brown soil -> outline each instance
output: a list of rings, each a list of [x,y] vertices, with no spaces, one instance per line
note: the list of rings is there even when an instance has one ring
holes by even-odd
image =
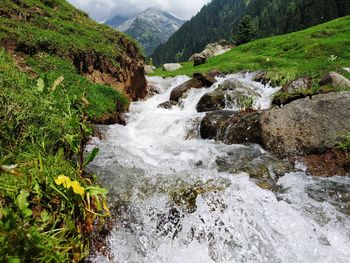
[[[326,177],[338,175],[339,176],[350,176],[350,153],[343,151],[339,149],[331,149],[324,153],[320,154],[309,155],[299,158],[299,161],[302,161],[306,165],[308,174],[314,176],[324,176]]]

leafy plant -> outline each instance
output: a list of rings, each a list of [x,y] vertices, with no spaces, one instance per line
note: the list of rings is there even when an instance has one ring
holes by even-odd
[[[338,147],[343,150],[346,151],[350,152],[350,133],[347,134],[343,136],[342,135],[342,139],[338,142]]]

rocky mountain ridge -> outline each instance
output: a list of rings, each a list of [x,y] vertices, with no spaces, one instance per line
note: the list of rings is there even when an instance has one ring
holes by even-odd
[[[106,24],[118,29],[126,33],[137,40],[144,48],[146,54],[150,55],[157,46],[167,41],[170,36],[179,29],[184,22],[180,19],[159,9],[155,8],[149,8],[144,11],[123,21],[124,17],[117,16],[111,19],[106,21]]]

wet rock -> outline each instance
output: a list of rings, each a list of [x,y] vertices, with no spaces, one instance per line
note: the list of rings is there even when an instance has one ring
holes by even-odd
[[[330,72],[319,81],[319,84],[323,86],[326,85],[331,85],[336,88],[350,88],[350,80],[343,76],[335,72]]]
[[[350,184],[335,182],[337,181],[329,181],[323,180],[318,183],[311,184],[306,187],[305,191],[309,197],[319,202],[328,202],[332,204],[337,210],[345,214],[350,215]]]
[[[217,82],[217,80],[213,77],[208,74],[207,75],[200,73],[194,73],[193,76],[193,78],[198,80],[202,82],[205,87],[209,87],[213,85],[213,84]]]
[[[126,120],[123,114],[118,112],[114,112],[116,113],[106,113],[101,116],[95,118],[91,121],[95,124],[108,125],[117,124],[126,125]]]
[[[268,84],[270,82],[270,78],[268,77],[268,73],[264,71],[256,71],[258,72],[254,72],[254,77],[253,75],[252,81],[258,82],[263,84],[264,85]]]
[[[168,71],[174,71],[179,69],[182,68],[182,65],[178,63],[168,63],[163,65],[163,70]]]
[[[193,66],[195,67],[206,63],[206,57],[204,55],[200,54],[199,55],[198,53],[194,55],[193,58]]]
[[[332,93],[317,95],[312,97],[294,101],[280,109],[275,108],[262,114],[260,122],[263,147],[281,157],[289,157],[295,155],[305,155],[315,153],[322,153],[326,150],[334,147],[339,136],[350,130],[350,123],[349,119],[350,113],[350,92],[341,92],[337,93]]]
[[[147,85],[146,90],[147,88],[148,97],[151,97],[152,96],[160,93],[160,90],[156,83],[149,81],[147,81]]]
[[[263,111],[251,112],[220,111],[216,111],[207,114],[203,119],[201,123],[200,130],[201,137],[204,139],[212,139],[223,142],[227,144],[232,144],[253,143],[262,144],[261,137],[260,117]]]
[[[213,85],[216,81],[213,77],[199,73],[194,73],[193,78],[180,85],[173,89],[170,95],[170,101],[179,101],[180,98],[188,91],[192,88],[198,88],[209,87]]]
[[[177,103],[176,101],[167,101],[165,102],[164,102],[158,105],[158,108],[171,109],[178,104]]]
[[[255,146],[246,146],[227,153],[227,154],[216,159],[216,163],[218,167],[219,172],[225,172],[234,174],[243,172],[249,174],[249,176],[257,181],[258,185],[263,188],[272,189],[276,184],[278,178],[288,172],[290,172],[294,169],[293,165],[288,162],[278,159],[269,154],[263,150],[259,147]]]
[[[225,74],[220,71],[216,69],[212,70],[210,70],[207,75],[208,75],[214,78],[217,77],[225,77]]]
[[[290,93],[294,92],[292,93],[298,92],[302,90],[309,90],[311,87],[312,83],[312,79],[309,77],[302,77],[291,81],[284,85],[280,91],[281,92]]]
[[[201,81],[196,79],[191,79],[187,81],[173,89],[170,95],[170,100],[173,101],[179,101],[179,100],[183,95],[185,93],[191,89],[192,88],[202,88],[203,86]]]
[[[198,112],[203,112],[219,110],[223,110],[226,106],[235,107],[239,109],[243,109],[247,108],[247,103],[249,99],[253,104],[253,98],[260,96],[253,88],[235,79],[230,79],[223,82],[218,88],[211,92],[204,95],[199,101],[196,107]]]

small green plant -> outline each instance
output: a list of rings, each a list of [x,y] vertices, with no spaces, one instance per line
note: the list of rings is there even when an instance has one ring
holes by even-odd
[[[253,106],[255,99],[253,96],[242,96],[244,97],[240,98],[238,103],[243,111],[251,111],[253,110]]]
[[[331,62],[333,62],[337,60],[339,58],[335,55],[332,55],[328,57],[328,61]]]
[[[342,138],[338,143],[338,147],[343,150],[346,151],[350,152],[350,133],[347,134],[342,136]]]

